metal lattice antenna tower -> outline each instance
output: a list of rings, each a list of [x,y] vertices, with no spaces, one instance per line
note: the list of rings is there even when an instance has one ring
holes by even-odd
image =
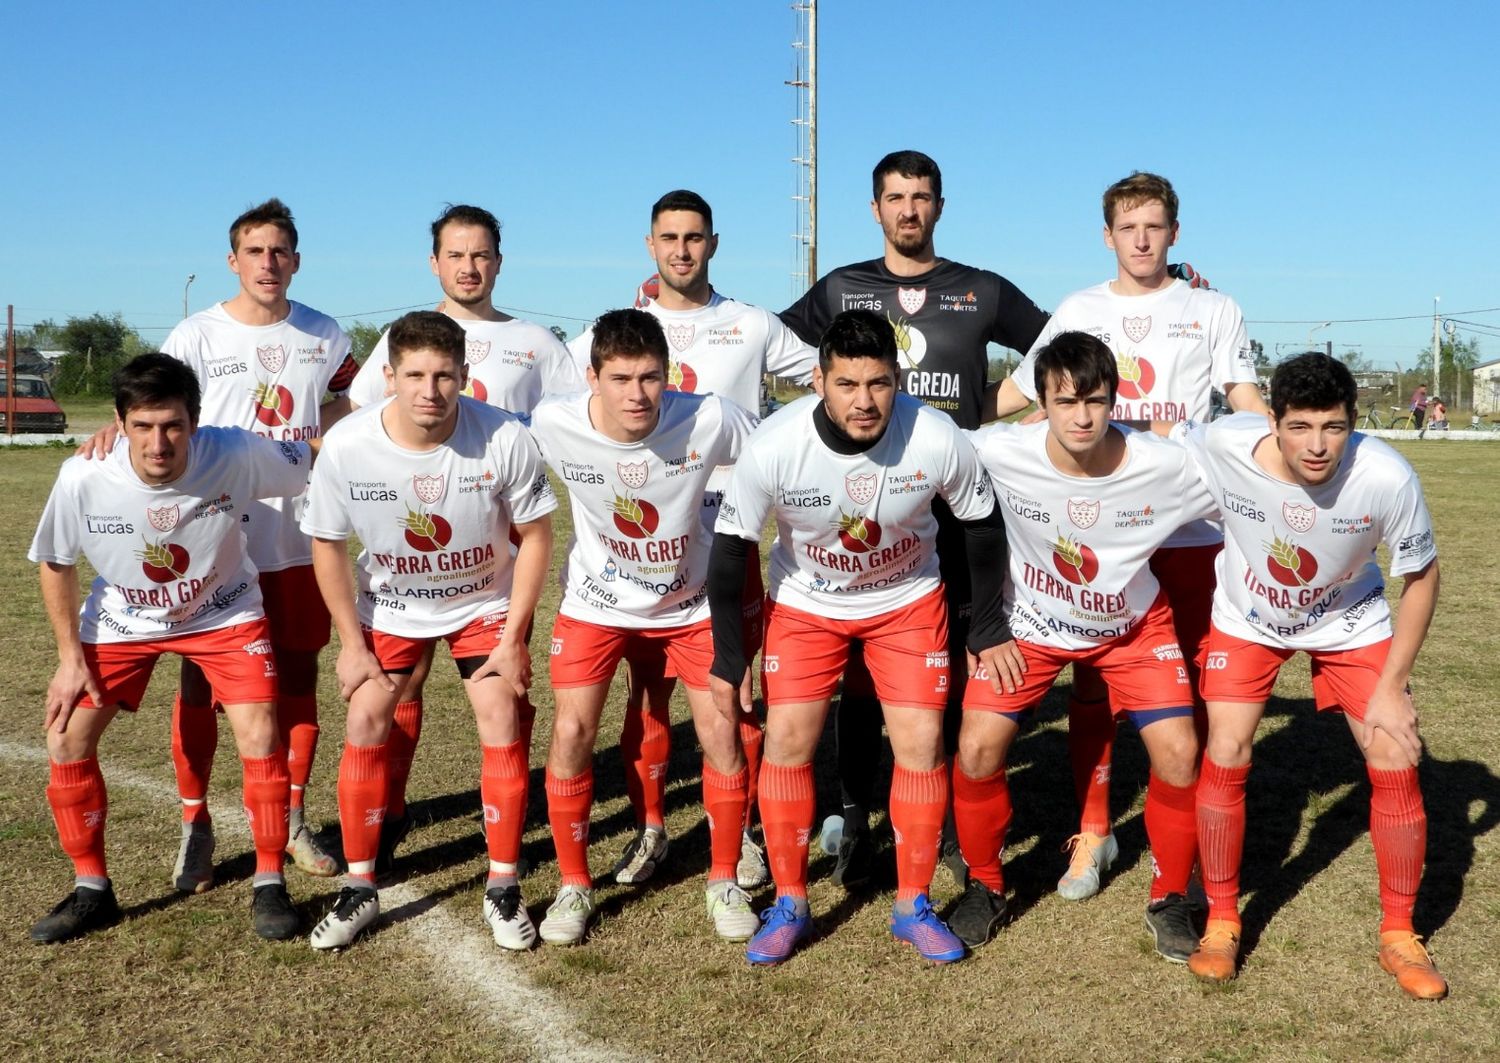
[[[796,206],[796,271],[792,274],[794,298],[811,287],[817,278],[817,95],[816,80],[817,58],[817,21],[816,0],[800,0],[791,4],[796,20],[795,38],[793,42],[794,77],[786,83],[795,89],[795,112],[792,122],[796,135],[796,149],[793,160],[796,176],[794,199]]]

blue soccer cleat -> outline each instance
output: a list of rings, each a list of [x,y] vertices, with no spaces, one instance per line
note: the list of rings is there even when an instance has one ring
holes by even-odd
[[[920,894],[913,900],[913,912],[905,915],[893,910],[890,922],[891,933],[898,939],[912,944],[923,958],[934,963],[949,963],[961,959],[967,951],[962,940],[955,935],[934,911],[926,894]]]
[[[810,912],[798,914],[794,897],[780,897],[774,906],[765,910],[761,915],[762,927],[748,943],[746,956],[752,965],[777,965],[788,959],[801,942],[811,937],[814,928]]]

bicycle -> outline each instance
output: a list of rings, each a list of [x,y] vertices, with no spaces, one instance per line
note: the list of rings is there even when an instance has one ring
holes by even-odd
[[[1417,430],[1418,426],[1415,417],[1415,411],[1409,408],[1397,407],[1391,407],[1391,422],[1388,427],[1393,430]]]
[[[1361,430],[1379,430],[1384,427],[1378,414],[1375,406],[1373,403],[1368,409],[1363,420],[1361,421],[1359,426]]]

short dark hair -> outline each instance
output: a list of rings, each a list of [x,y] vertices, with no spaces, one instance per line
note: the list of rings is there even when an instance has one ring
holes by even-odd
[[[1113,406],[1118,390],[1118,367],[1116,357],[1108,345],[1093,335],[1079,331],[1066,331],[1058,334],[1040,349],[1033,364],[1033,377],[1039,404],[1045,404],[1049,380],[1060,384],[1065,377],[1071,380],[1075,396],[1088,396],[1102,384],[1107,385],[1109,401]]]
[[[194,371],[184,362],[161,352],[151,352],[138,355],[115,371],[111,383],[116,413],[123,422],[130,411],[139,408],[159,408],[177,401],[184,402],[192,424],[197,425],[201,408],[201,388]]]
[[[291,211],[287,205],[275,196],[260,204],[250,208],[237,217],[229,228],[231,251],[237,252],[240,238],[246,230],[263,225],[274,225],[285,233],[290,239],[293,252],[297,250],[298,234]]]
[[[648,355],[656,357],[666,366],[669,356],[667,341],[659,321],[650,314],[638,309],[628,308],[608,311],[598,317],[592,327],[590,362],[596,373],[601,372],[604,362],[612,358]]]
[[[387,334],[388,362],[394,371],[407,352],[426,349],[450,356],[462,367],[466,362],[466,335],[463,329],[455,320],[441,313],[426,310],[407,313],[392,323]]]
[[[924,153],[912,150],[901,150],[887,154],[877,164],[872,173],[873,198],[878,201],[881,195],[885,177],[893,173],[910,178],[930,178],[934,199],[942,199],[942,178],[940,169],[935,161]]]
[[[1358,388],[1352,372],[1345,364],[1321,352],[1309,352],[1288,359],[1277,366],[1273,373],[1270,387],[1271,409],[1276,420],[1280,421],[1289,409],[1322,410],[1342,407],[1352,422],[1356,416]]]
[[[700,195],[690,190],[679,189],[667,193],[658,199],[652,207],[651,220],[653,224],[661,213],[668,211],[691,211],[701,214],[710,235],[713,231],[712,209],[706,200]]]
[[[896,336],[892,324],[884,317],[866,309],[850,309],[842,312],[833,318],[821,338],[819,346],[819,367],[825,373],[829,371],[834,357],[857,358],[864,357],[875,358],[887,363],[894,369],[899,366]]]
[[[432,247],[433,256],[440,252],[442,230],[449,224],[487,228],[492,238],[493,250],[498,255],[501,241],[501,226],[495,216],[485,208],[464,204],[447,204],[442,214],[431,223]]]

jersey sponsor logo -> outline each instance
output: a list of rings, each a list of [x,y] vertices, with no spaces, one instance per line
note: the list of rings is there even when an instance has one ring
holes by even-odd
[[[633,539],[647,538],[654,534],[659,524],[659,514],[657,508],[648,501],[616,493],[612,499],[613,521],[621,533]]]
[[[135,534],[135,526],[119,515],[98,515],[85,513],[86,532],[90,534],[104,535]]]
[[[918,469],[915,473],[889,477],[887,483],[886,492],[887,496],[893,496],[927,491],[932,489],[932,484],[929,478],[923,470]]]
[[[280,384],[257,383],[252,395],[255,417],[258,422],[269,427],[282,427],[290,425],[295,404],[291,391]]]
[[[504,365],[531,370],[534,366],[536,356],[534,350],[523,350],[506,348],[502,350],[501,360]]]
[[[914,315],[920,311],[925,304],[927,292],[926,288],[906,288],[898,287],[897,291],[899,304],[905,313],[909,315]]]
[[[858,505],[863,506],[868,505],[873,499],[877,491],[877,474],[872,472],[855,475],[846,475],[844,482],[847,495]]]
[[[1150,332],[1152,324],[1152,316],[1148,316],[1128,317],[1122,318],[1122,327],[1125,334],[1133,343],[1141,343]]]
[[[143,571],[147,578],[156,583],[163,584],[174,580],[184,580],[190,561],[190,554],[181,544],[149,541],[143,536],[144,549],[137,552],[137,556],[142,562]]]
[[[452,539],[452,529],[448,521],[440,515],[412,509],[408,505],[405,516],[400,521],[404,529],[404,539],[413,548],[426,554],[444,550]]]
[[[839,530],[839,539],[844,548],[852,553],[866,553],[879,546],[882,535],[882,529],[876,521],[859,513],[844,513],[841,508],[835,523]]]
[[[229,360],[219,359],[221,360],[208,362],[207,367],[207,379],[215,379],[226,376],[240,374],[248,371],[248,366],[245,362],[233,359]]]
[[[233,512],[234,506],[232,498],[226,492],[219,497],[200,501],[194,509],[191,519],[195,520]]]
[[[627,488],[638,489],[646,483],[649,475],[649,466],[647,462],[642,461],[635,463],[616,463],[618,477]]]
[[[709,345],[725,345],[734,346],[743,345],[746,341],[743,331],[740,327],[734,326],[730,328],[710,328],[706,330]]]
[[[1090,528],[1096,523],[1100,513],[1101,504],[1099,500],[1074,499],[1070,497],[1067,501],[1067,511],[1070,522],[1080,529],[1085,530]]]
[[[418,499],[424,503],[430,505],[438,501],[444,495],[446,479],[445,475],[415,474],[413,478],[413,490]]]
[[[1173,642],[1152,647],[1151,652],[1159,661],[1182,660],[1183,656],[1179,643]]]
[[[1331,533],[1341,535],[1361,534],[1373,530],[1373,519],[1369,513],[1358,517],[1334,517]]]
[[[470,366],[481,364],[490,355],[492,348],[492,341],[488,340],[466,339],[465,346],[466,361]]]
[[[587,484],[605,484],[605,477],[591,464],[579,463],[562,460],[562,478],[566,481]]]
[[[667,338],[672,347],[680,352],[688,349],[692,344],[695,337],[695,324],[669,324],[667,328]]]
[[[1221,494],[1221,507],[1225,512],[1232,513],[1250,520],[1263,523],[1267,520],[1266,515],[1255,500],[1228,490],[1223,490]]]
[[[1115,528],[1130,528],[1151,526],[1155,524],[1156,517],[1152,506],[1148,505],[1142,507],[1130,509],[1116,510],[1114,524]]]
[[[782,487],[779,493],[779,505],[790,508],[810,508],[827,506],[832,504],[831,496],[823,492],[818,488],[810,488],[789,490]],[[725,510],[727,516],[729,511]]]
[[[977,312],[977,297],[972,290],[962,295],[943,293],[939,294],[939,310],[951,312]]]
[[[1121,353],[1117,355],[1118,387],[1118,398],[1128,400],[1138,400],[1146,397],[1155,385],[1155,371],[1150,362],[1143,358],[1129,353]]]
[[[349,481],[349,499],[356,501],[397,501],[400,495],[383,481]]]
[[[270,640],[265,638],[254,640],[246,644],[241,647],[242,651],[249,655],[269,655],[273,653],[273,648]]]
[[[1313,554],[1289,537],[1285,539],[1276,534],[1270,544],[1262,544],[1267,551],[1267,568],[1270,575],[1277,583],[1287,587],[1308,587],[1316,576],[1318,569],[1318,564]]]
[[[1222,651],[1216,651],[1208,654],[1205,661],[1205,671],[1220,670],[1226,670],[1229,666],[1229,653]]]
[[[180,508],[178,504],[155,508],[147,507],[146,512],[148,522],[152,528],[163,533],[169,532],[177,526],[180,516]]]
[[[482,381],[471,377],[466,384],[461,394],[484,403],[488,403],[488,390]]]
[[[1186,339],[1197,341],[1204,339],[1206,334],[1201,322],[1195,320],[1190,322],[1173,322],[1168,325],[1167,339]]]
[[[908,322],[905,317],[893,319],[887,314],[888,321],[892,326],[895,335],[898,352],[898,362],[901,368],[912,369],[920,365],[927,352],[927,342],[922,331]]]
[[[1433,537],[1431,529],[1402,539],[1398,543],[1397,553],[1403,558],[1414,555],[1419,556],[1431,548]]]
[[[1288,501],[1282,503],[1282,515],[1287,525],[1296,533],[1305,534],[1313,528],[1316,520],[1316,508],[1311,505],[1298,505]]]
[[[1039,501],[1029,498],[1007,488],[1005,499],[1007,506],[1017,515],[1025,519],[1044,524],[1051,524],[1051,517]]]
[[[1097,556],[1092,549],[1075,538],[1059,535],[1056,542],[1052,544],[1052,559],[1055,570],[1068,582],[1086,587],[1097,575],[1099,567]]]
[[[285,362],[285,350],[283,344],[268,346],[256,346],[256,353],[259,363],[270,373],[278,373],[282,368]]]
[[[328,361],[326,349],[323,343],[320,342],[313,347],[298,347],[294,349],[294,356],[299,364],[324,364]]]
[[[874,311],[879,311],[883,309],[883,302],[875,296],[875,292],[842,292],[840,296],[841,300],[841,309],[845,311],[853,309],[864,309]]]
[[[691,366],[678,360],[674,357],[669,360],[667,376],[667,389],[684,393],[692,394],[696,393],[698,382],[698,376]]]
[[[619,566],[612,557],[606,559],[606,563],[600,573],[600,578],[606,582],[612,582],[618,577],[619,571]]]
[[[664,459],[666,479],[702,470],[704,465],[701,453],[693,449],[682,456]]]

